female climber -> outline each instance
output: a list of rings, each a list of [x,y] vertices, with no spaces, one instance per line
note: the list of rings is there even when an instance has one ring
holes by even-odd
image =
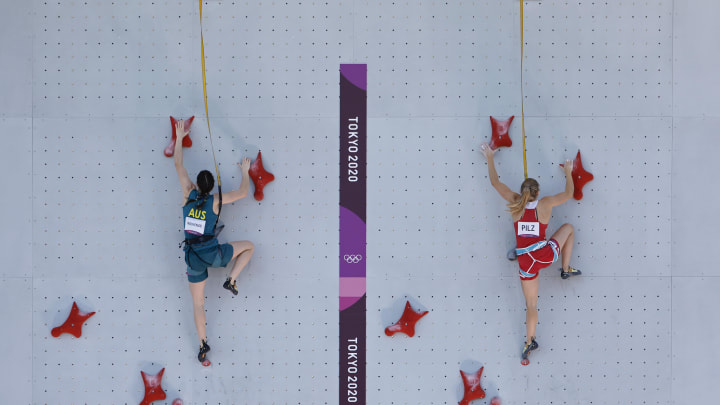
[[[236,241],[219,245],[215,232],[215,227],[222,204],[230,204],[247,196],[249,187],[249,175],[250,159],[244,158],[239,164],[242,174],[241,188],[230,192],[224,192],[220,195],[211,193],[214,186],[214,177],[208,170],[201,171],[197,177],[197,185],[192,183],[183,165],[182,140],[189,132],[184,129],[184,121],[180,120],[176,125],[177,140],[174,153],[174,162],[183,192],[184,249],[187,268],[187,276],[193,301],[194,319],[200,343],[198,360],[203,363],[210,348],[207,342],[206,327],[206,319],[204,307],[204,290],[208,274],[207,267],[225,267],[234,259],[236,259],[229,276],[223,284],[224,288],[237,295],[236,279],[249,261],[254,251],[254,245],[249,241]]]
[[[481,151],[488,161],[488,172],[491,183],[503,199],[508,202],[507,206],[514,223],[514,231],[516,238],[516,252],[522,289],[526,302],[526,319],[527,337],[522,353],[523,365],[528,364],[528,354],[539,347],[535,339],[535,331],[538,319],[537,306],[539,280],[537,276],[539,271],[553,263],[561,256],[561,274],[562,280],[582,273],[576,269],[569,265],[574,239],[574,227],[569,224],[563,224],[552,236],[550,240],[546,240],[545,232],[554,207],[566,202],[573,196],[574,186],[571,173],[573,161],[567,159],[564,165],[566,181],[565,190],[558,194],[538,199],[539,185],[535,179],[528,178],[522,183],[519,194],[514,192],[506,185],[499,180],[494,163],[495,151],[486,143],[482,143]]]

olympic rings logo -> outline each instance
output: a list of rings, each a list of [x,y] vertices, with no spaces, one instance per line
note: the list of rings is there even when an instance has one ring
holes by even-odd
[[[351,264],[355,264],[359,263],[362,259],[363,258],[362,255],[358,254],[353,254],[355,255],[344,255],[344,259],[346,263]]]

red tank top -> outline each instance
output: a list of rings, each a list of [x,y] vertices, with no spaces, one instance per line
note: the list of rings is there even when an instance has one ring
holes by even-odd
[[[518,221],[514,222],[514,226],[516,239],[516,248],[523,248],[545,239],[547,224],[543,224],[539,222],[536,209],[537,201],[527,203],[523,215]]]

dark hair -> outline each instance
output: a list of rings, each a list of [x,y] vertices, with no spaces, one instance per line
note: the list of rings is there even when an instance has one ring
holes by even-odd
[[[198,174],[197,179],[197,187],[198,185],[200,195],[204,196],[209,194],[212,190],[214,186],[214,178],[211,172],[207,170],[203,170]]]

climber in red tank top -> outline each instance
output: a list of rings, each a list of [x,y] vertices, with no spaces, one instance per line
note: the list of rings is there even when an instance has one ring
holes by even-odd
[[[538,200],[526,203],[522,217],[514,223],[516,239],[516,255],[518,251],[526,253],[517,255],[518,263],[520,268],[519,273],[522,280],[531,280],[537,277],[539,270],[548,266],[557,261],[559,254],[559,247],[558,243],[554,238],[546,242],[545,235],[548,224],[539,222],[537,211]]]
[[[535,333],[538,317],[537,304],[539,280],[538,275],[539,270],[557,261],[561,257],[561,277],[565,279],[582,273],[569,265],[574,239],[574,228],[569,224],[564,224],[554,233],[549,241],[545,239],[546,228],[552,215],[552,208],[566,202],[573,196],[574,188],[572,177],[572,160],[566,160],[564,167],[566,181],[565,190],[558,194],[544,197],[538,200],[539,184],[535,179],[528,178],[522,183],[520,193],[515,193],[506,185],[500,181],[494,163],[495,151],[486,143],[482,143],[481,151],[488,161],[488,176],[492,185],[504,200],[508,202],[507,206],[513,220],[516,240],[515,254],[517,255],[522,288],[526,303],[526,323],[527,333],[526,342],[522,352],[523,364],[527,364],[527,357],[529,352],[539,347],[535,339]]]

